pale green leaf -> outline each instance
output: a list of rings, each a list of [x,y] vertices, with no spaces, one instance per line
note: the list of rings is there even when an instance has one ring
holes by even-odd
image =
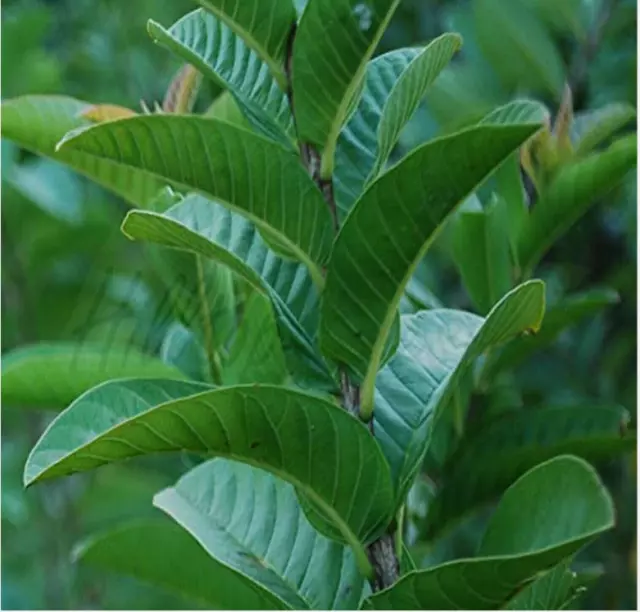
[[[200,4],[228,26],[234,33],[268,65],[270,70],[283,89],[287,86],[284,74],[284,58],[288,38],[292,27],[296,21],[296,12],[291,0],[198,0]]]
[[[371,173],[371,178],[377,176],[384,166],[396,143],[402,129],[411,118],[418,107],[428,88],[432,84],[462,45],[462,39],[457,34],[443,34],[428,45],[407,67],[396,82],[385,102],[377,132],[378,136],[378,151],[375,165]]]
[[[161,361],[156,357],[141,353],[137,348],[91,343],[50,343],[24,346],[4,354],[2,358],[2,370],[1,381],[2,401],[6,406],[20,405],[58,410],[63,408],[87,390],[110,379],[128,377],[165,378],[184,378],[183,374],[176,368]]]
[[[320,535],[309,523],[300,507],[292,486],[262,470],[228,460],[216,459],[200,465],[179,480],[176,485],[157,494],[154,503],[190,533],[217,562],[244,575],[280,599],[283,607],[294,609],[357,609],[364,585],[351,550]]]
[[[260,610],[283,609],[281,602],[272,594],[227,566],[211,558],[199,543],[180,527],[164,520],[147,520],[127,523],[111,531],[90,537],[76,549],[75,555],[78,560],[104,572],[112,572],[129,576],[180,594],[196,604],[204,606],[208,609],[237,609]]]
[[[222,380],[225,385],[248,383],[284,383],[288,376],[283,352],[271,303],[265,296],[258,292],[253,292],[244,304],[242,321],[231,345],[228,358],[224,362],[222,372]]]
[[[190,378],[202,381],[207,379],[209,371],[205,352],[192,331],[177,321],[169,326],[161,345],[160,350],[161,359],[165,362],[176,367]]]
[[[551,570],[535,580],[514,598],[509,603],[506,609],[513,610],[561,610],[579,592],[579,588],[575,583],[575,575],[569,568],[570,563],[568,560],[561,563]]]
[[[391,468],[399,503],[403,500],[428,450],[434,456],[445,456],[449,449],[451,432],[459,415],[454,414],[455,406],[452,401],[454,394],[478,357],[490,349],[539,324],[544,306],[543,287],[538,281],[523,285],[506,295],[485,319],[462,311],[436,309],[402,317],[402,338],[396,354],[380,372],[376,381],[374,420],[374,431]]]
[[[163,185],[163,181],[137,169],[123,167],[113,160],[102,159],[76,151],[56,151],[56,144],[70,131],[92,124],[80,115],[93,105],[69,97],[59,96],[45,96],[33,95],[4,101],[1,106],[2,118],[2,136],[12,141],[31,152],[51,158],[63,163],[136,206],[145,207]]]
[[[566,407],[551,407],[510,412],[488,423],[465,438],[457,453],[450,458],[440,476],[442,486],[432,500],[426,519],[426,535],[431,538],[446,526],[482,505],[492,501],[525,472],[541,462],[556,456],[569,453],[594,461],[616,456],[635,445],[634,436],[623,435],[629,415],[622,407],[579,405]]]
[[[370,415],[373,408],[373,388],[389,332],[407,283],[448,216],[511,153],[536,130],[538,125],[478,126],[447,137],[434,140],[420,147],[370,185],[351,211],[336,240],[329,265],[321,315],[321,348],[326,356],[347,365],[364,380],[361,397],[363,414]]]
[[[123,166],[136,168],[212,197],[248,218],[264,231],[274,234],[302,261],[307,264],[316,282],[321,286],[323,278],[319,268],[329,257],[333,234],[331,217],[322,195],[294,154],[278,144],[225,122],[198,116],[153,115],[105,123],[66,138],[59,146],[61,150],[81,151],[103,159],[113,159]]]
[[[321,176],[328,179],[333,173],[336,144],[341,129],[361,92],[366,66],[391,18],[400,0],[310,0],[299,23],[293,47],[293,67],[292,86],[296,119],[300,140],[318,146],[322,155]]]
[[[211,201],[196,195],[189,195],[182,204],[171,209],[164,215],[141,211],[132,211],[125,219],[122,230],[132,238],[188,251],[218,261],[246,280],[253,288],[270,297],[274,305],[281,339],[290,372],[298,377],[296,381],[307,386],[335,387],[326,365],[317,355],[315,344],[318,322],[318,294],[305,267],[301,264],[282,260],[268,249],[254,226],[242,217]]]
[[[201,73],[229,91],[250,124],[265,135],[291,147],[293,121],[286,95],[271,74],[267,65],[250,49],[220,20],[201,8],[186,15],[167,30],[152,20],[148,22],[148,31],[154,40],[197,68]]]
[[[605,152],[594,154],[561,168],[549,186],[545,189],[530,215],[528,222],[521,229],[518,242],[519,261],[523,269],[530,271],[536,266],[544,254],[591,206],[613,189],[636,164],[637,158],[637,139],[634,134],[615,141]]]
[[[370,597],[365,604],[374,609],[449,610],[455,609],[492,610],[503,608],[525,586],[542,572],[571,556],[594,538],[614,525],[614,510],[612,500],[593,469],[582,460],[569,456],[562,456],[537,466],[519,479],[504,495],[487,528],[478,557],[453,561],[428,569],[408,573],[391,587]]]
[[[379,535],[391,519],[393,492],[388,466],[379,447],[365,426],[339,406],[319,397],[289,388],[266,385],[245,385],[203,391],[204,385],[175,381],[158,381],[138,379],[105,383],[84,394],[54,420],[32,450],[25,467],[24,479],[26,486],[43,480],[89,470],[104,464],[150,453],[182,450],[235,459],[267,470],[288,481],[320,508],[325,516],[331,519],[347,543],[354,548],[362,571],[367,572],[369,566],[363,545]]]
[[[613,103],[601,108],[590,112],[577,115],[572,126],[572,135],[574,142],[576,156],[582,156],[591,152],[621,129],[633,121],[637,115],[633,106],[621,103]]]

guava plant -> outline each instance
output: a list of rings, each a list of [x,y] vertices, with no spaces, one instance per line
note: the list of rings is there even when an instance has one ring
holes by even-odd
[[[171,294],[176,316],[157,357],[126,347],[86,343],[24,347],[4,358],[2,380],[4,402],[64,407],[33,448],[24,471],[26,486],[149,453],[184,450],[200,458],[198,465],[153,500],[172,520],[138,521],[88,540],[77,551],[82,560],[158,583],[209,607],[247,609],[474,609],[566,607],[583,586],[570,564],[575,553],[615,523],[612,500],[587,460],[611,456],[635,444],[623,409],[613,406],[538,406],[515,412],[470,415],[471,395],[537,345],[528,340],[557,334],[564,322],[544,327],[544,284],[532,278],[542,254],[597,198],[607,193],[635,163],[635,135],[622,136],[605,150],[597,148],[630,118],[614,109],[574,122],[568,94],[553,122],[542,103],[520,99],[492,111],[479,121],[397,155],[397,139],[433,82],[462,46],[458,34],[444,34],[425,47],[400,49],[372,58],[399,0],[202,0],[202,6],[167,29],[150,20],[149,35],[185,62],[160,105],[142,112],[55,96],[28,96],[3,103],[2,134],[22,147],[65,163],[131,204],[121,229],[128,238],[146,243]],[[424,537],[433,542],[445,528],[482,505],[498,499],[475,556],[418,569],[410,555],[408,498],[425,477],[429,488]],[[456,264],[480,315],[444,308],[406,308],[406,289],[418,265],[448,221]],[[191,113],[201,78],[210,78],[226,90],[204,115]],[[535,190],[534,202],[523,188],[521,166]],[[489,194],[483,206],[476,194],[480,188]]]

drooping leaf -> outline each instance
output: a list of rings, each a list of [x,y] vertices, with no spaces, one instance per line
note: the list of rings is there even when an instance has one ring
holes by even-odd
[[[358,0],[310,0],[300,20],[293,47],[292,74],[292,86],[297,127],[300,139],[317,146],[322,154],[321,174],[322,178],[328,178],[333,174],[336,143],[341,129],[360,94],[367,62],[372,55],[400,0],[372,0],[365,2]]]
[[[251,49],[268,65],[271,72],[284,90],[286,86],[286,81],[284,75],[284,57],[286,49],[286,44],[292,27],[296,21],[296,13],[292,0],[199,0],[200,4],[228,26]]]
[[[455,609],[501,609],[531,580],[573,554],[601,533],[614,525],[614,510],[612,501],[593,468],[581,460],[570,456],[562,456],[535,467],[517,481],[504,495],[487,528],[478,557],[454,561],[405,575],[393,586],[370,597],[365,604],[372,609],[450,610]]]
[[[280,601],[269,592],[211,557],[196,540],[181,528],[165,520],[148,520],[127,523],[111,531],[90,537],[77,548],[75,555],[78,560],[101,570],[127,575],[183,595],[193,602],[211,609],[247,609],[251,610],[274,609],[284,609]]]
[[[540,328],[534,335],[524,336],[516,339],[489,360],[483,370],[483,377],[490,381],[500,370],[507,368],[513,369],[539,350],[555,341],[558,336],[562,331],[609,306],[613,305],[619,301],[618,293],[610,289],[593,289],[583,293],[567,296],[554,305],[547,309],[544,320]]]
[[[319,190],[303,168],[296,156],[276,143],[232,125],[213,119],[195,116],[158,115],[141,117],[102,124],[65,139],[60,146],[61,150],[81,151],[103,159],[111,159],[126,167],[136,168],[212,197],[248,218],[264,231],[274,235],[308,266],[316,282],[321,286],[322,276],[319,267],[327,260],[331,247],[333,231],[330,213]]]
[[[288,481],[321,509],[324,515],[332,520],[346,542],[354,548],[362,571],[369,571],[363,544],[378,536],[391,519],[393,491],[388,467],[381,451],[365,426],[339,406],[317,396],[285,387],[253,385],[236,386],[204,391],[204,386],[195,382],[137,380],[107,382],[85,394],[55,419],[32,450],[25,467],[24,479],[26,486],[45,479],[93,469],[103,464],[154,452],[182,450],[232,458],[267,470]]]
[[[428,88],[462,45],[462,39],[457,34],[443,34],[432,42],[413,59],[397,80],[385,102],[377,131],[378,139],[378,150],[375,164],[371,174],[371,178],[377,176],[386,162],[397,140],[402,129],[412,116],[418,107]]]
[[[461,211],[453,221],[452,236],[453,256],[469,296],[480,314],[487,313],[491,308],[512,286],[512,274],[506,215],[502,215],[501,200],[494,199],[481,211]]]
[[[233,341],[228,357],[225,361],[222,371],[222,380],[225,385],[230,385],[246,383],[284,383],[288,375],[272,306],[267,297],[255,291],[249,297],[244,306],[243,320]]]
[[[465,439],[457,452],[447,463],[441,476],[442,485],[430,505],[426,521],[426,534],[430,538],[451,522],[495,499],[520,476],[539,463],[556,456],[569,453],[590,460],[599,460],[618,455],[626,449],[631,449],[635,444],[634,436],[623,433],[629,416],[622,407],[578,405],[571,407],[553,407],[509,412],[485,425]]]
[[[262,470],[223,459],[215,459],[202,464],[180,479],[176,485],[159,493],[154,500],[155,505],[164,511],[192,535],[209,554],[222,565],[234,569],[279,598],[283,607],[294,609],[357,609],[365,582],[359,574],[352,551],[323,537],[310,525],[300,507],[292,487]]]
[[[219,19],[201,8],[186,15],[167,30],[152,20],[148,22],[148,31],[155,41],[198,68],[204,76],[211,79],[229,91],[247,120],[262,133],[290,147],[293,127],[293,121],[286,96],[270,72],[268,66],[229,28]]]
[[[336,239],[328,269],[321,316],[321,348],[326,356],[347,365],[364,381],[361,395],[362,413],[369,416],[373,408],[373,388],[388,334],[407,282],[450,213],[511,153],[537,129],[537,124],[497,126],[478,126],[451,136],[434,140],[416,150],[370,185],[354,207]]]
[[[582,156],[590,153],[633,120],[636,115],[635,109],[630,105],[619,103],[612,103],[602,108],[576,116],[572,128],[572,133],[576,156]]]
[[[618,140],[602,153],[597,153],[563,167],[544,192],[532,212],[528,221],[521,229],[519,239],[519,257],[521,265],[525,270],[532,270],[550,246],[562,236],[590,207],[617,185],[636,164],[636,135],[631,135]]]
[[[403,500],[423,459],[428,450],[431,459],[441,461],[451,450],[451,439],[458,427],[456,421],[465,416],[456,414],[452,398],[477,357],[528,329],[538,327],[544,307],[543,285],[539,282],[532,282],[521,286],[506,295],[485,319],[462,311],[436,309],[402,317],[402,335],[399,347],[395,355],[377,377],[374,416],[374,431],[390,466],[396,487],[398,501]]]
[[[299,264],[282,260],[268,249],[254,226],[242,217],[213,202],[192,194],[164,215],[134,210],[124,220],[123,231],[130,237],[184,250],[218,261],[246,280],[253,288],[270,297],[273,303],[289,371],[296,376],[300,385],[326,388],[334,386],[326,365],[317,355],[314,342],[317,331],[317,312],[318,294],[305,267]]]
[[[163,181],[137,169],[124,167],[113,161],[96,157],[75,151],[56,151],[56,145],[69,131],[91,125],[91,121],[80,116],[94,106],[89,103],[62,96],[45,96],[33,95],[4,101],[1,106],[2,118],[2,136],[30,151],[56,160],[69,166],[73,169],[120,196],[132,205],[144,208],[147,204],[163,186]]]
[[[167,378],[184,378],[183,374],[176,368],[161,361],[156,357],[141,353],[137,348],[91,343],[43,343],[37,345],[23,346],[3,355],[1,382],[2,400],[7,406],[16,405],[53,409],[62,409],[87,390],[110,379],[128,377]]]

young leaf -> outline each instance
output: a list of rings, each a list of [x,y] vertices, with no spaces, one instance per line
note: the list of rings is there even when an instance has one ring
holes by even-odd
[[[199,9],[186,15],[167,30],[155,22],[150,20],[147,25],[149,33],[154,40],[197,68],[204,76],[213,80],[230,92],[243,114],[255,128],[265,135],[291,148],[293,121],[286,96],[271,74],[267,65],[250,49],[224,23],[208,12]]]
[[[81,117],[83,113],[93,108],[91,104],[62,96],[26,96],[4,101],[1,106],[2,118],[2,136],[13,141],[20,146],[34,153],[52,158],[68,166],[121,197],[132,205],[144,208],[163,186],[163,181],[137,169],[124,167],[113,161],[96,157],[75,151],[56,151],[56,145],[68,132],[91,124],[91,120]]]
[[[201,79],[201,75],[191,64],[186,64],[181,67],[172,80],[165,95],[162,106],[162,110],[167,113],[186,114],[191,112],[200,87]]]
[[[140,211],[131,211],[125,219],[122,230],[130,237],[188,251],[224,264],[247,281],[253,288],[270,297],[274,307],[288,367],[300,384],[325,388],[335,386],[326,365],[317,355],[314,341],[317,331],[317,312],[318,294],[305,267],[299,264],[282,260],[268,249],[254,226],[242,217],[207,199],[193,194],[163,215]]]
[[[370,180],[376,177],[382,169],[394,147],[402,129],[411,118],[418,107],[428,88],[460,48],[463,40],[457,34],[444,34],[432,42],[410,63],[397,80],[385,102],[377,131],[378,141],[378,150],[375,164],[370,176]]]
[[[543,288],[541,282],[532,282],[515,289],[504,297],[485,319],[462,311],[436,309],[402,317],[402,335],[399,347],[395,355],[377,377],[374,418],[374,430],[391,469],[399,503],[403,500],[427,451],[439,457],[450,453],[449,442],[456,417],[452,401],[455,391],[471,368],[476,358],[496,346],[527,330],[539,325],[544,306]]]
[[[331,519],[347,543],[354,548],[361,568],[365,573],[368,564],[362,543],[375,538],[391,519],[393,492],[388,466],[376,442],[363,425],[340,407],[322,398],[284,387],[252,385],[228,387],[203,392],[203,385],[173,381],[138,380],[107,382],[82,396],[55,419],[32,450],[25,467],[24,482],[29,485],[42,480],[88,470],[110,462],[150,453],[182,450],[232,458],[269,471],[293,484]]]
[[[102,159],[111,159],[123,166],[136,168],[212,197],[248,218],[264,231],[273,235],[308,266],[315,281],[322,287],[322,275],[319,268],[328,258],[331,247],[333,231],[330,213],[319,190],[294,155],[279,145],[247,131],[217,120],[193,116],[155,115],[105,123],[68,137],[58,146],[62,150],[80,151]],[[198,164],[193,160],[206,160]]]
[[[211,557],[196,540],[181,528],[165,520],[149,520],[128,523],[108,532],[93,536],[82,543],[75,551],[75,557],[80,561],[101,570],[127,575],[183,595],[194,603],[213,609],[284,609],[280,600],[264,588]]]
[[[288,38],[292,27],[295,23],[297,15],[291,0],[199,0],[200,4],[225,24],[251,49],[268,65],[271,72],[284,91],[287,85],[284,73],[284,57]]]
[[[510,412],[495,420],[489,422],[478,431],[470,434],[445,466],[441,480],[443,484],[430,504],[426,522],[426,536],[432,538],[447,525],[481,505],[492,501],[525,472],[541,462],[559,455],[569,453],[591,460],[599,460],[618,455],[626,449],[632,449],[635,443],[634,437],[621,434],[629,416],[623,408],[614,406],[580,406],[571,407],[553,407]]]
[[[498,372],[506,368],[512,369],[538,351],[555,341],[559,334],[568,327],[574,325],[588,317],[594,316],[601,310],[618,302],[620,298],[616,292],[610,289],[593,289],[583,293],[567,296],[546,311],[541,327],[535,335],[519,337],[507,346],[503,347],[499,353],[494,358],[490,358],[483,369],[483,379],[492,380]]]
[[[249,297],[244,306],[243,318],[222,369],[222,380],[225,385],[230,385],[246,383],[284,383],[288,376],[283,352],[271,303],[265,296],[258,292],[254,292]]]
[[[358,99],[367,63],[374,51],[400,0],[370,0],[366,3],[359,0],[310,0],[299,23],[293,47],[292,86],[296,119],[300,140],[316,145],[320,150],[322,157],[320,174],[324,178],[330,178],[333,172],[336,144],[341,128]]]
[[[591,206],[615,187],[636,164],[636,135],[620,138],[605,151],[592,155],[562,168],[542,195],[532,212],[528,221],[521,229],[518,244],[519,259],[523,269],[530,271],[536,266],[548,248],[564,234]]]
[[[52,409],[62,409],[90,388],[111,379],[127,377],[164,378],[185,378],[178,369],[132,347],[113,346],[96,344],[51,343],[21,347],[3,355],[1,381],[2,401],[8,406],[13,404]]]
[[[176,485],[157,494],[153,502],[190,533],[211,556],[222,565],[237,571],[278,598],[281,607],[295,609],[357,609],[364,584],[351,550],[320,535],[309,523],[301,509],[292,486],[264,471],[232,461],[216,459],[202,464],[180,479]]]
[[[477,558],[459,560],[407,574],[391,587],[373,595],[364,604],[371,609],[453,610],[458,609],[493,610],[503,608],[517,592],[540,573],[569,557],[598,535],[614,525],[613,503],[594,470],[582,460],[569,456],[562,456],[535,467],[518,480],[505,494],[488,526]]]
[[[512,284],[511,260],[508,239],[507,218],[502,213],[500,200],[493,199],[483,211],[461,211],[452,224],[452,235],[453,257],[460,273],[465,287],[474,305],[481,314],[488,312],[491,308],[510,288]]]
[[[326,356],[351,367],[359,377],[364,379],[361,396],[362,414],[368,418],[373,410],[373,388],[389,331],[408,280],[450,213],[511,153],[539,127],[525,124],[498,126],[489,125],[476,127],[425,144],[383,175],[366,190],[351,212],[340,232],[334,246],[329,266],[321,316],[321,348]]]

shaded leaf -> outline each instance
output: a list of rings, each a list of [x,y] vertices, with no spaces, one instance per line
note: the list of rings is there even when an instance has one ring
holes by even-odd
[[[91,120],[81,117],[82,113],[87,111],[94,105],[64,96],[45,96],[33,95],[4,101],[1,106],[2,118],[2,136],[11,140],[20,146],[34,153],[52,158],[67,165],[136,206],[145,207],[163,185],[161,180],[137,169],[124,167],[113,161],[96,157],[75,151],[56,151],[56,145],[69,131],[91,125]]]
[[[632,122],[636,115],[635,109],[630,105],[619,103],[612,103],[602,108],[576,116],[572,128],[572,135],[576,149],[574,153],[578,156],[586,155],[591,152],[628,124]]]
[[[372,0],[365,2],[358,0],[340,0],[329,2],[325,0],[310,0],[300,20],[293,47],[292,83],[296,120],[300,139],[318,146],[322,155],[321,177],[328,178],[333,174],[336,143],[341,129],[360,94],[367,62],[373,53],[400,0]]]
[[[215,609],[284,609],[280,601],[266,590],[210,557],[197,541],[181,528],[164,520],[149,520],[128,523],[108,532],[93,536],[82,543],[74,553],[78,560],[101,570],[127,575],[181,594],[195,603]]]
[[[45,343],[20,347],[3,355],[1,380],[2,400],[7,405],[21,405],[51,409],[61,409],[91,388],[110,379],[128,377],[167,378],[185,378],[179,370],[153,356],[145,354],[134,348],[103,344]]]
[[[373,408],[373,387],[388,335],[407,282],[449,214],[516,148],[537,129],[537,125],[479,126],[451,136],[434,140],[416,150],[370,185],[354,207],[336,239],[329,266],[321,316],[321,348],[327,357],[346,364],[363,380],[361,397],[362,413],[369,416]]]
[[[453,609],[499,609],[507,604],[519,590],[542,571],[546,570],[572,555],[599,534],[611,528],[614,523],[613,502],[592,468],[582,460],[568,456],[562,456],[535,467],[517,481],[506,493],[490,521],[481,546],[479,557],[454,561],[425,570],[410,572],[391,587],[372,596],[366,602],[369,608],[382,609],[448,610]]]
[[[352,550],[326,539],[310,525],[300,507],[292,487],[264,471],[232,461],[216,459],[202,464],[180,479],[176,485],[157,494],[154,503],[190,533],[214,559],[244,575],[280,599],[283,607],[295,609],[357,609],[365,583],[358,571]]]
[[[495,499],[521,475],[539,463],[556,456],[569,453],[594,461],[616,456],[635,445],[634,436],[622,434],[629,414],[621,407],[580,405],[567,407],[553,407],[509,412],[487,423],[464,439],[456,454],[447,463],[442,474],[442,485],[431,502],[426,522],[426,535],[431,538],[451,522]]]
[[[322,276],[318,267],[326,261],[330,252],[333,232],[330,213],[320,192],[295,156],[277,144],[232,125],[213,119],[195,116],[159,115],[140,117],[98,125],[66,139],[60,144],[61,150],[78,150],[105,159],[113,159],[123,166],[137,168],[212,197],[248,218],[264,231],[274,235],[308,266],[317,283],[322,285]],[[197,165],[193,160],[206,160]]]
[[[208,369],[207,358],[204,350],[193,333],[186,327],[178,322],[173,322],[167,331],[162,343],[160,350],[161,359],[166,363],[173,365],[186,374],[189,378],[202,381],[206,379],[208,375]]]
[[[251,385],[203,391],[204,385],[175,381],[137,380],[107,382],[85,394],[55,419],[34,447],[25,466],[24,479],[26,486],[42,480],[88,470],[107,463],[154,452],[183,450],[233,458],[270,471],[293,484],[331,519],[345,540],[354,548],[362,571],[367,571],[368,565],[362,542],[368,542],[379,535],[391,519],[393,493],[388,467],[377,444],[363,424],[338,406],[322,398],[284,387]]]

